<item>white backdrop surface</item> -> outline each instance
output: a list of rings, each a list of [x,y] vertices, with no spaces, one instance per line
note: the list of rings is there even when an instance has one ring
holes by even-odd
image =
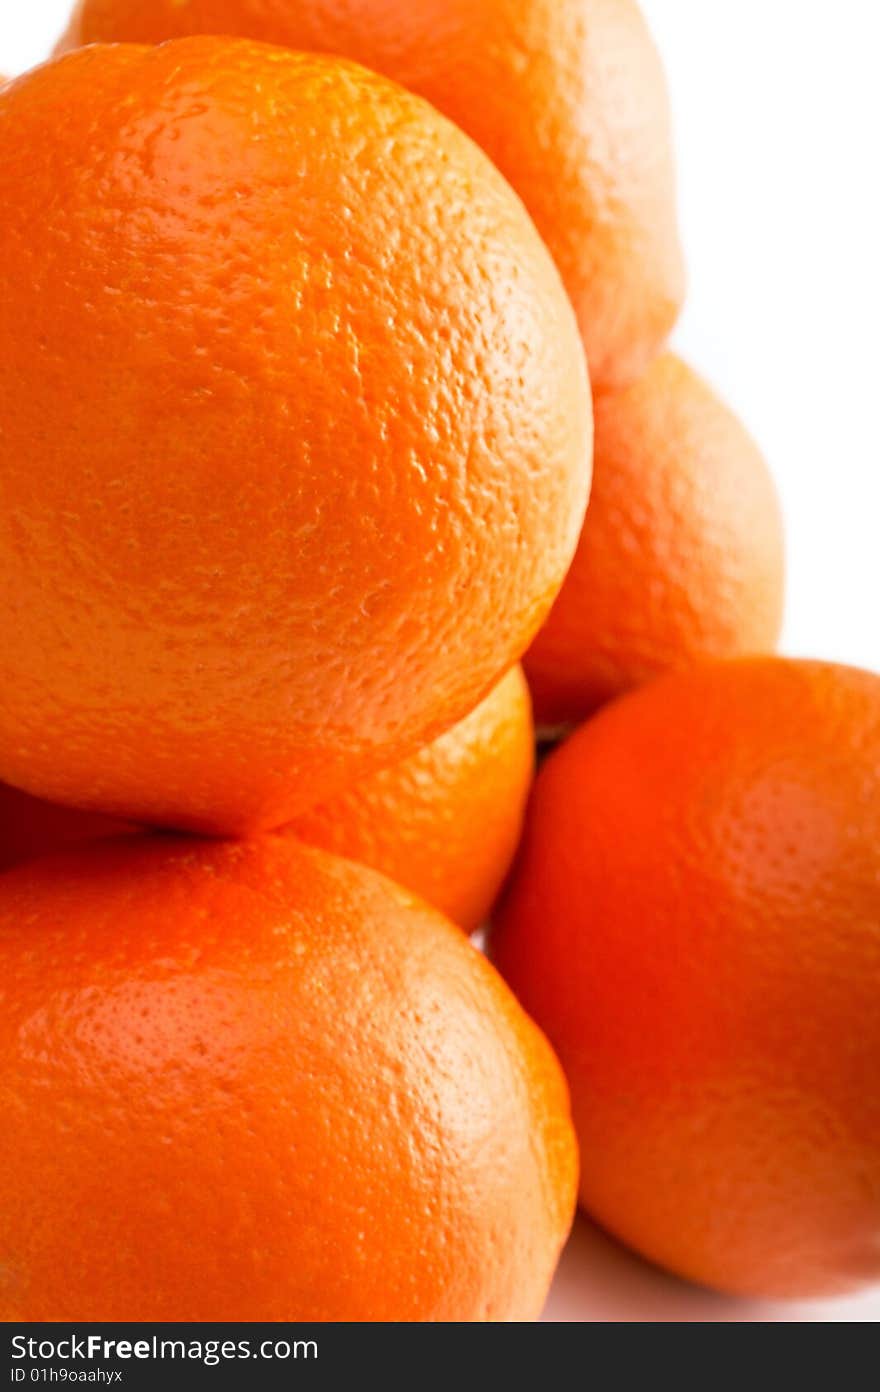
[[[880,669],[880,160],[879,5],[863,0],[700,0],[644,0],[643,6],[666,62],[672,94],[678,152],[682,225],[689,265],[689,300],[674,342],[742,414],[766,453],[782,494],[790,553],[785,648],[793,653],[823,656]],[[579,1219],[546,1313],[549,1319],[613,1321],[879,1320],[880,1293],[820,1304],[774,1306],[721,1299],[656,1273]],[[44,58],[63,27],[72,0],[0,0],[0,72],[12,76]]]

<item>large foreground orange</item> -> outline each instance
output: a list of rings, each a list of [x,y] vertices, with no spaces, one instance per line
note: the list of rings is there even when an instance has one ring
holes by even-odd
[[[714,665],[663,680],[606,708],[552,755],[539,776],[521,859],[496,927],[493,956],[527,1008],[547,1031],[567,1071],[582,1150],[581,1198],[592,1215],[639,1251],[684,1276],[733,1292],[779,1296],[832,1295],[880,1277],[880,676],[829,664],[768,658]]]
[[[575,1207],[576,1153],[564,1081],[552,1051],[486,961],[448,921],[368,870],[277,837],[234,845],[151,838],[91,848],[14,870],[0,880],[0,1319],[23,1320],[293,1321],[534,1319],[540,1312]]]
[[[677,229],[668,101],[661,63],[635,0],[79,0],[62,48],[102,40],[156,41],[194,33],[233,33],[302,49],[338,53],[357,60],[422,94],[477,141],[520,193],[557,262],[577,312],[595,385],[606,387],[633,379],[664,340],[680,309],[684,277]]]
[[[99,45],[56,61],[3,88],[0,106],[0,777],[37,795],[135,819],[210,831],[241,831],[279,824],[363,774],[405,755],[465,715],[522,652],[547,612],[573,554],[587,493],[591,435],[588,384],[576,323],[551,259],[518,200],[478,148],[421,100],[351,64],[235,40],[198,38],[153,48]]]
[[[579,723],[606,701],[662,673],[691,666],[701,660],[764,653],[776,647],[782,621],[784,590],[784,543],[779,501],[764,459],[739,419],[700,376],[672,353],[661,355],[635,385],[596,400],[594,477],[590,505],[575,559],[547,620],[524,660],[540,727],[553,728]]]

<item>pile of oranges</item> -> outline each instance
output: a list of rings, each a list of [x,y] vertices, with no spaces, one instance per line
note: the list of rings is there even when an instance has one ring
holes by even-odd
[[[880,1277],[880,676],[777,655],[785,560],[779,509],[768,469],[738,419],[666,345],[684,294],[665,77],[635,2],[620,0],[80,0],[55,58],[0,90],[0,1319],[17,1320],[534,1320],[540,1313],[578,1201],[612,1233],[673,1272],[726,1291],[785,1296],[842,1292]],[[551,751],[533,785],[536,728]],[[467,937],[488,924],[488,959]]]

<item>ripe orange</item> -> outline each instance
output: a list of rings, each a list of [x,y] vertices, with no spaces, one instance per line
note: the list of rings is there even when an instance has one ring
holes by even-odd
[[[516,197],[478,148],[421,100],[353,65],[237,40],[195,38],[158,47],[94,46],[33,71],[0,93],[0,642],[0,777],[39,796],[138,820],[218,833],[276,826],[360,776],[405,755],[461,718],[524,650],[548,610],[574,552],[589,483],[590,393],[575,322],[552,261]]]
[[[478,928],[485,920],[508,871],[518,843],[534,765],[534,739],[528,690],[520,668],[514,668],[469,716],[412,757],[361,782],[329,802],[300,816],[287,828],[301,840],[374,867],[423,897],[468,931]]]
[[[680,1274],[728,1291],[779,1296],[832,1294],[880,1276],[880,676],[825,663],[766,658],[716,664],[668,677],[606,708],[549,758],[537,781],[522,854],[498,921],[493,956],[525,1006],[547,1031],[568,1074],[582,1153],[581,1199],[602,1224],[644,1254]]]
[[[773,650],[780,634],[784,591],[784,546],[782,522],[776,492],[763,458],[740,422],[698,375],[671,353],[659,357],[640,381],[623,392],[596,399],[593,494],[575,560],[548,619],[524,660],[539,726],[550,728],[578,723],[606,701],[655,676],[711,658],[724,658]]]
[[[54,804],[34,797],[8,785],[0,784],[0,871],[28,860],[62,850],[78,843],[131,834],[140,830],[136,825],[108,817]]]
[[[199,843],[156,837],[105,843],[9,872],[0,879],[0,1318],[7,1320],[505,1320],[537,1317],[572,1216],[576,1184],[576,1152],[563,1077],[549,1047],[490,966],[447,921],[374,872],[272,835],[249,843]]]
[[[685,287],[677,227],[668,102],[662,65],[635,0],[369,0],[80,0],[60,48],[102,40],[152,42],[194,33],[233,33],[302,49],[338,53],[358,61],[424,96],[476,140],[519,192],[555,258],[577,312],[595,386],[608,387],[635,378],[666,337],[677,316]]]

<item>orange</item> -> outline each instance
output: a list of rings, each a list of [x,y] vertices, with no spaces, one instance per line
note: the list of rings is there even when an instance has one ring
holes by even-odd
[[[477,147],[420,99],[354,65],[238,40],[191,38],[154,49],[120,45],[79,50],[12,83],[0,93],[0,673],[0,778],[42,797],[140,821],[211,832],[242,832],[280,824],[371,770],[396,761],[462,718],[521,654],[548,611],[575,549],[588,489],[591,423],[588,383],[575,321],[552,261],[515,195]]]
[[[300,839],[369,865],[414,891],[470,932],[485,921],[508,871],[518,843],[534,765],[534,739],[528,690],[520,668],[514,668],[469,716],[414,756],[361,782],[329,802],[300,816],[287,829]]]
[[[139,830],[136,825],[108,817],[54,804],[34,797],[8,785],[0,784],[0,871],[19,863],[65,849],[77,843],[130,834]]]
[[[534,739],[528,688],[518,666],[466,718],[412,756],[359,782],[327,802],[302,814],[283,830],[296,838],[375,868],[428,900],[469,932],[478,928],[485,920],[511,864],[518,843],[534,766]],[[0,785],[0,870],[65,848],[74,843],[127,835],[142,829],[131,823],[46,802],[7,785]]]
[[[638,384],[596,400],[594,476],[590,506],[573,566],[547,620],[525,659],[539,725],[547,729],[578,723],[606,701],[666,671],[686,667],[700,661],[773,651],[780,633],[784,593],[784,546],[782,521],[775,488],[763,458],[741,423],[705,382],[678,358],[668,353],[658,358]]]
[[[508,1320],[537,1318],[573,1214],[576,1183],[576,1151],[563,1078],[552,1052],[485,959],[446,920],[374,872],[276,836],[245,843],[199,843],[154,837],[103,844],[11,871],[0,880],[0,1253],[0,1318],[9,1320],[268,1321]]]
[[[609,706],[550,757],[537,781],[521,859],[499,918],[492,949],[497,964],[556,1047],[571,1084],[575,1121],[582,1146],[581,1199],[602,1224],[645,1255],[686,1277],[732,1292],[772,1296],[826,1295],[880,1279],[880,676],[832,664],[767,657],[712,664],[664,679]]]
[[[478,142],[519,192],[555,258],[577,312],[595,386],[608,387],[635,378],[669,333],[683,299],[684,275],[677,229],[668,101],[662,65],[638,7],[632,0],[385,0],[93,0],[80,0],[61,48],[102,40],[156,41],[193,33],[232,33],[298,48],[346,55],[422,94]]]

